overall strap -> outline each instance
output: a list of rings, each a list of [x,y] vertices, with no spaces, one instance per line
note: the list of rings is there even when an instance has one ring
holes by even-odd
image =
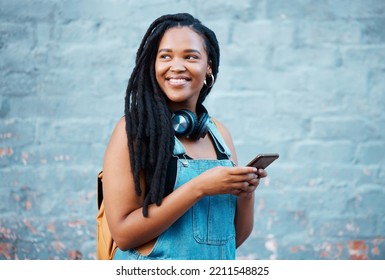
[[[186,154],[186,152],[185,148],[178,138],[175,135],[174,137],[175,141],[173,153],[174,156],[181,155],[182,155]]]
[[[231,157],[231,152],[227,145],[226,144],[222,136],[218,126],[214,118],[210,117],[209,126],[209,131],[218,150],[222,153],[227,155],[228,159],[232,158]]]

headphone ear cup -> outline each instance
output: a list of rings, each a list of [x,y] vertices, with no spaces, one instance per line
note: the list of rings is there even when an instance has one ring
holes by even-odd
[[[194,140],[196,140],[200,138],[203,138],[207,133],[208,132],[209,116],[206,112],[203,112],[200,116],[197,124],[194,131],[191,136]]]
[[[172,117],[171,121],[176,135],[181,136],[188,137],[192,134],[193,134],[198,121],[197,120],[194,113],[188,110],[182,109],[183,110],[176,111]]]

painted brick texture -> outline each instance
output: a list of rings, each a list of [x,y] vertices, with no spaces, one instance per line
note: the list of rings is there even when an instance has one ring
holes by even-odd
[[[0,259],[95,259],[96,176],[102,165],[104,151],[115,122],[123,115],[124,93],[140,39],[152,21],[162,14],[187,11],[196,16],[216,32],[221,48],[221,64],[217,83],[205,104],[211,114],[223,122],[232,133],[240,164],[246,164],[256,153],[279,152],[281,158],[268,168],[269,177],[263,180],[256,192],[255,223],[252,235],[238,251],[238,259],[385,259],[385,28],[385,2],[381,0],[300,1],[266,0],[211,1],[195,0],[148,1],[28,0],[0,1]]]

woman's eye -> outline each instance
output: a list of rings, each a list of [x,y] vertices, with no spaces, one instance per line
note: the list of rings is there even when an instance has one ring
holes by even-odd
[[[171,56],[167,54],[164,54],[160,55],[160,58],[163,59],[169,59],[170,57]]]
[[[188,55],[186,58],[189,60],[195,60],[199,58],[195,55]]]

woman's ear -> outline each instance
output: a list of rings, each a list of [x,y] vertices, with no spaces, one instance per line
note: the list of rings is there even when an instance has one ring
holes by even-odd
[[[212,61],[210,58],[208,61],[207,73],[212,73]]]
[[[210,64],[209,64],[207,68],[207,74],[212,74],[212,68]]]

